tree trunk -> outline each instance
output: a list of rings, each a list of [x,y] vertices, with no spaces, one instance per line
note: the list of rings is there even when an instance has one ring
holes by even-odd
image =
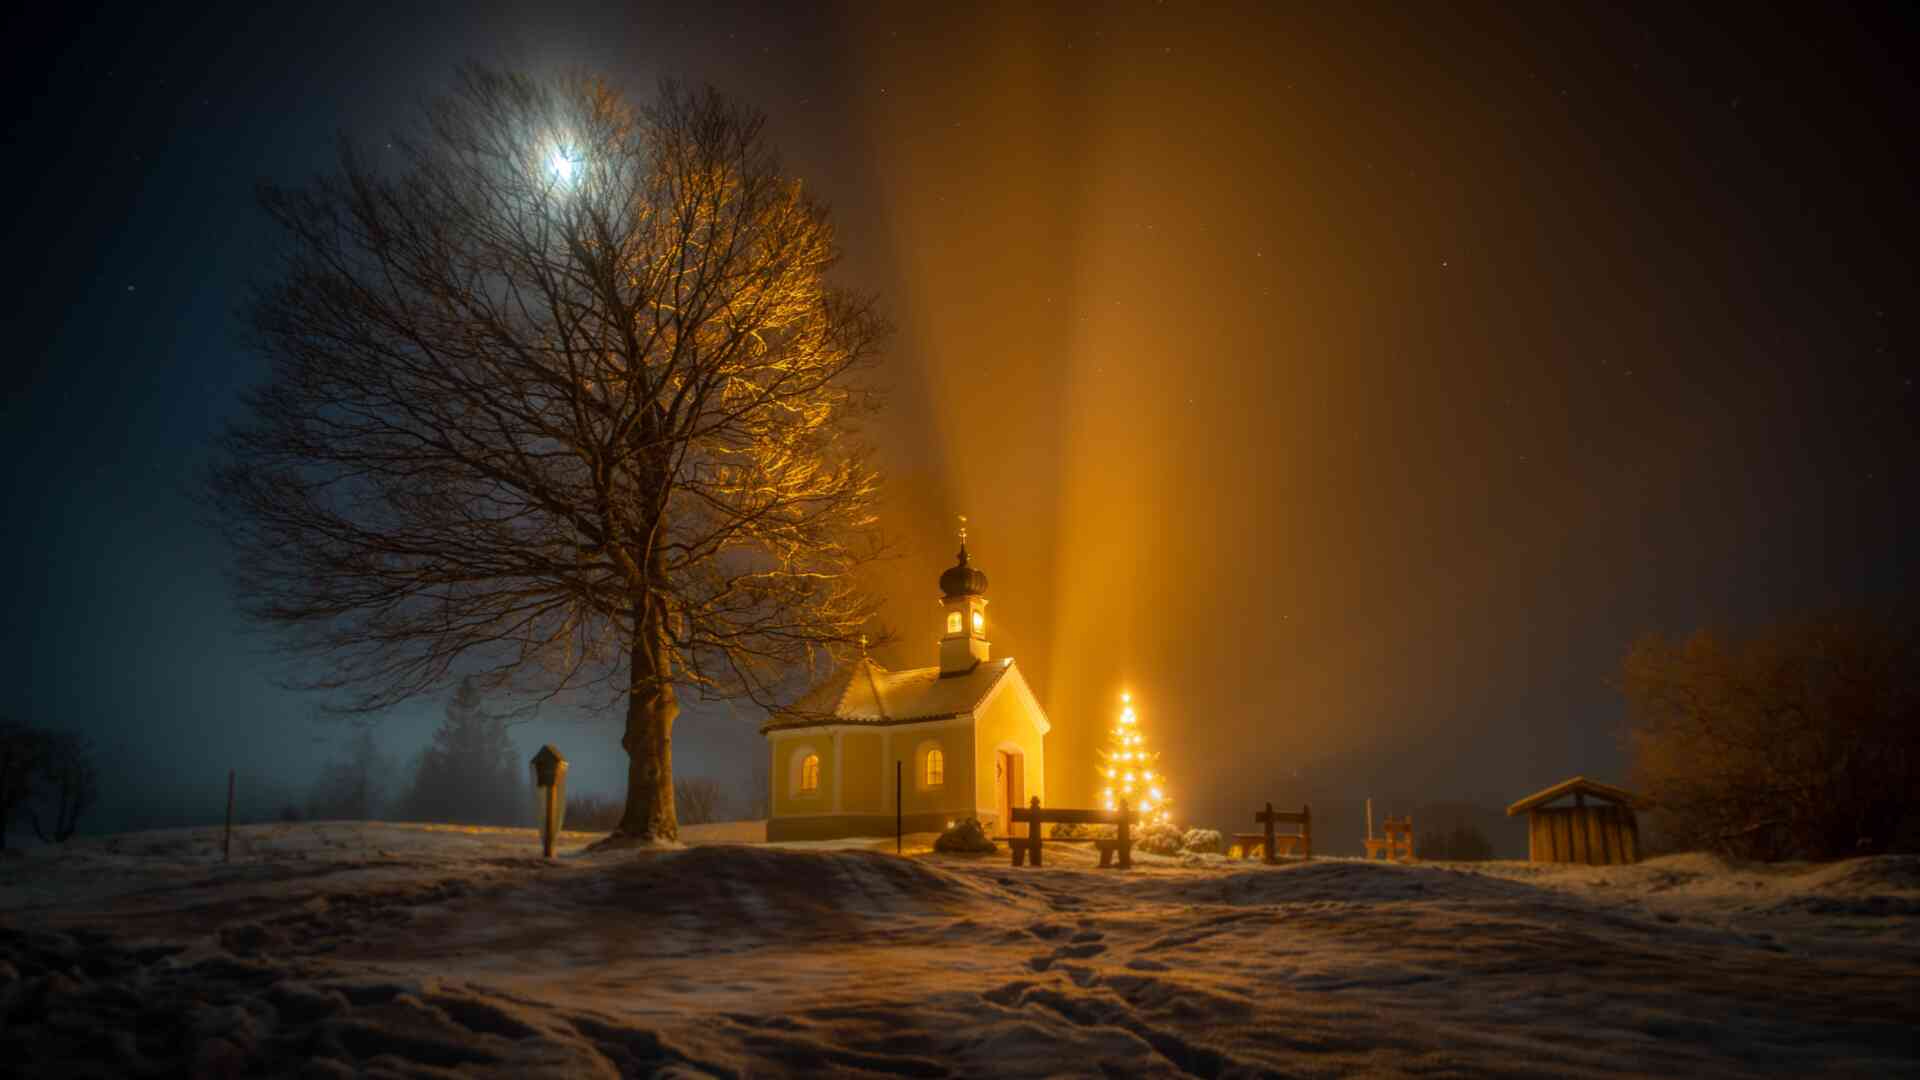
[[[678,712],[664,636],[665,603],[656,596],[645,596],[637,606],[637,630],[631,654],[630,689],[626,728],[621,744],[629,756],[628,790],[625,811],[615,836],[642,841],[674,841],[678,834],[674,801],[670,731]]]

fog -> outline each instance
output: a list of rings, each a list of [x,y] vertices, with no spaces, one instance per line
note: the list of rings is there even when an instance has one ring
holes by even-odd
[[[23,188],[14,248],[50,251],[44,272],[15,289],[28,364],[8,388],[9,541],[21,578],[5,633],[20,719],[89,731],[113,781],[91,829],[208,819],[236,767],[261,808],[298,795],[342,735],[313,721],[313,699],[274,688],[265,638],[235,621],[217,574],[221,554],[174,491],[262,365],[233,346],[229,311],[268,250],[247,191],[254,175],[289,180],[324,164],[331,131],[375,139],[408,99],[433,92],[462,56],[603,71],[641,95],[663,74],[711,82],[768,110],[772,140],[834,212],[845,251],[841,283],[878,293],[898,326],[885,374],[891,403],[872,428],[888,483],[883,664],[933,663],[937,588],[965,513],[974,562],[989,574],[994,654],[1016,656],[1048,712],[1050,799],[1088,799],[1096,744],[1130,690],[1186,819],[1232,824],[1266,801],[1500,804],[1574,773],[1624,779],[1613,671],[1634,636],[1911,595],[1898,538],[1914,525],[1913,228],[1902,216],[1914,154],[1896,119],[1912,88],[1875,26],[1838,14],[1727,26],[1591,12],[1525,21],[1492,10],[1371,16],[1193,13],[1156,5],[1094,13],[671,12],[619,6],[461,23],[341,14],[62,28],[46,45],[27,137],[61,149]],[[743,784],[760,746],[751,709],[695,703],[678,727],[679,770]],[[614,724],[552,709],[515,732],[525,751],[552,740],[575,761],[574,785],[616,793],[624,770]],[[425,701],[382,724],[383,746],[399,761],[423,744],[441,703]]]

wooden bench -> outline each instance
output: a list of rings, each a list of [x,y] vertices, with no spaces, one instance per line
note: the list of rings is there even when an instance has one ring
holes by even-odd
[[[1100,851],[1100,867],[1112,866],[1117,853],[1119,869],[1131,869],[1132,827],[1138,819],[1122,800],[1118,811],[1104,810],[1043,808],[1037,795],[1028,807],[1011,808],[1010,817],[1013,824],[1028,824],[1028,835],[1022,839],[1011,836],[1014,831],[1010,826],[1007,842],[1012,854],[1012,865],[1018,867],[1026,864],[1029,857],[1034,867],[1043,866],[1042,824],[1114,825],[1118,834],[1111,838],[1087,838],[1078,842],[1091,842]],[[1053,842],[1077,842],[1066,838],[1053,838]]]
[[[1233,842],[1240,850],[1243,858],[1250,857],[1254,847],[1261,848],[1265,863],[1274,864],[1281,853],[1291,856],[1299,849],[1307,860],[1312,858],[1311,817],[1310,805],[1304,805],[1299,813],[1275,811],[1269,801],[1263,811],[1255,813],[1255,821],[1265,826],[1262,833],[1233,834]],[[1293,824],[1298,826],[1298,831],[1291,833],[1276,833],[1275,824]]]
[[[1412,861],[1415,857],[1411,815],[1404,818],[1387,817],[1383,826],[1385,834],[1382,838],[1367,837],[1364,842],[1367,860],[1372,860],[1383,855],[1388,860],[1401,859]]]

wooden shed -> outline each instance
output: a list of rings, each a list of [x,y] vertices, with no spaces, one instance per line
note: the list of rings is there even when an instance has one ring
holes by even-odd
[[[1507,816],[1529,815],[1529,857],[1532,862],[1562,862],[1595,865],[1631,864],[1638,860],[1638,832],[1635,811],[1649,809],[1653,803],[1638,793],[1576,776],[1517,801],[1507,808]],[[1571,795],[1573,805],[1550,806],[1546,805]],[[1589,797],[1598,805],[1588,805]]]

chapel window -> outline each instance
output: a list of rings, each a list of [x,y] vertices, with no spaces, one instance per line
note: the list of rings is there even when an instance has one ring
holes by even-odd
[[[801,763],[799,791],[804,794],[817,791],[819,786],[820,759],[817,754],[808,754]]]
[[[935,787],[943,784],[944,776],[944,757],[942,751],[938,749],[932,749],[927,752],[925,768],[925,782],[928,787]]]

